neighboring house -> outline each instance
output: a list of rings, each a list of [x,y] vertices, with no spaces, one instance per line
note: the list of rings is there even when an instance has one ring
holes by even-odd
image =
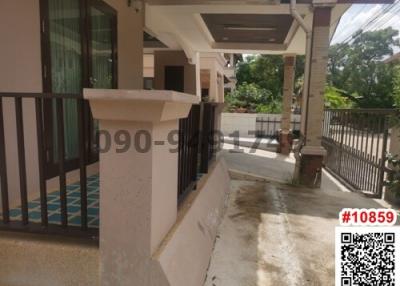
[[[283,55],[285,59],[284,108],[280,141],[282,154],[290,152],[290,119],[293,89],[295,55],[306,54],[306,72],[302,110],[302,148],[298,157],[298,177],[302,183],[316,187],[325,151],[321,146],[324,89],[329,42],[342,15],[353,1],[282,1],[247,1],[225,0],[218,1],[188,0],[104,0],[1,0],[0,5],[0,165],[1,196],[0,285],[149,285],[198,286],[203,282],[229,186],[229,179],[225,163],[219,155],[217,142],[213,136],[219,128],[224,96],[225,54],[258,53]],[[82,243],[73,255],[70,248],[77,247],[67,237],[78,237]],[[91,241],[94,245],[94,256],[85,246]],[[154,72],[151,69],[150,53],[154,58]],[[33,235],[13,236],[16,231]],[[43,239],[37,239],[36,233],[41,233]],[[207,100],[201,101],[202,90]]]

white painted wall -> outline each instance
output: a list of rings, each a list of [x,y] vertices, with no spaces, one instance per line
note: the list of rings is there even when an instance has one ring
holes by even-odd
[[[234,132],[239,132],[239,137],[256,137],[253,135],[249,135],[248,132],[249,130],[256,131],[256,120],[257,114],[234,113],[222,113],[221,122],[221,130],[225,137]]]
[[[279,121],[281,120],[281,114],[260,114],[238,113],[222,113],[221,126],[221,131],[225,137],[234,132],[239,132],[239,137],[251,138],[255,136],[254,132],[256,131],[258,126],[256,122],[256,118],[262,118]],[[292,121],[300,122],[300,115],[292,115]],[[278,131],[280,129],[280,125],[278,123],[276,127]],[[249,134],[249,130],[253,132],[252,134]]]

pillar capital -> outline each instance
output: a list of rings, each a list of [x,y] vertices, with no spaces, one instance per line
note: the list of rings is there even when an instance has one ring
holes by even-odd
[[[200,99],[196,96],[173,91],[161,90],[126,90],[96,89],[84,89],[84,98],[89,100],[92,110],[94,119],[107,120],[136,121],[141,122],[151,122],[155,123],[160,122],[183,118],[187,117],[191,107],[194,104],[199,103]]]
[[[323,157],[327,155],[327,153],[326,149],[321,146],[304,146],[301,150],[301,154],[304,155],[321,156]]]
[[[318,8],[333,8],[339,2],[336,0],[313,0],[312,3],[313,7]]]

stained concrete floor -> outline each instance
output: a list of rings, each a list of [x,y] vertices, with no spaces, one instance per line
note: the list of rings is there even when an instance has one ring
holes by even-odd
[[[53,236],[43,236],[20,233],[7,233],[3,232],[0,236],[0,286],[90,286],[99,285],[99,252],[97,243],[93,241]]]
[[[259,182],[244,180],[232,180],[232,190],[226,212],[220,228],[205,284],[205,286],[287,286],[297,285],[318,286],[325,286],[334,285],[334,230],[338,223],[338,214],[341,209],[346,207],[359,208],[374,208],[389,207],[386,203],[380,200],[369,199],[359,194],[348,192],[344,187],[339,185],[328,175],[324,173],[322,188],[314,190],[310,189],[290,186],[286,184],[273,182]],[[241,171],[276,179],[285,183],[286,172],[293,167],[293,158],[276,157],[280,155],[263,152],[235,154],[225,150],[223,155],[230,166]]]

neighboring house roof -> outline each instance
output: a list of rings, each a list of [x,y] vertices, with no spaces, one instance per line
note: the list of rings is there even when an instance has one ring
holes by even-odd
[[[399,52],[395,54],[390,57],[383,62],[385,63],[393,63],[395,62],[400,63],[400,52]]]

